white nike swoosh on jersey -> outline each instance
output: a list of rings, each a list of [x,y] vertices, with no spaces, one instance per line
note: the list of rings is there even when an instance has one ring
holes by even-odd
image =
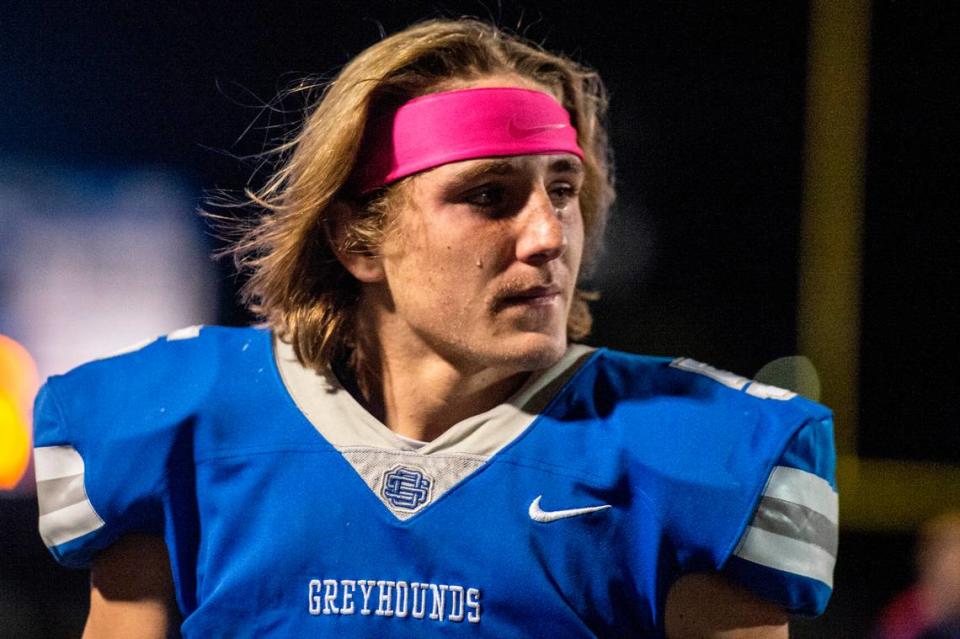
[[[532,520],[543,523],[550,523],[562,519],[574,517],[611,508],[611,505],[607,504],[603,505],[570,509],[551,511],[545,511],[541,509],[540,504],[543,495],[538,495],[529,506],[529,515]]]

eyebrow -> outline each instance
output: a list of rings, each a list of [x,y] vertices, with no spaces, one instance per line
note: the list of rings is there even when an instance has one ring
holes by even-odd
[[[578,160],[574,161],[566,158],[561,158],[552,162],[549,168],[551,172],[566,173],[570,173],[579,175],[584,173],[582,162]]]
[[[516,172],[516,168],[510,160],[506,159],[494,159],[481,162],[473,165],[459,172],[455,175],[455,179],[460,182],[468,182],[488,174],[501,175],[507,175]]]
[[[483,176],[491,174],[496,175],[510,175],[518,171],[515,162],[510,159],[493,159],[480,162],[457,173],[454,178],[460,182],[468,182]],[[578,175],[583,174],[584,170],[580,161],[576,161],[565,158],[559,158],[549,164],[549,171],[557,173],[566,173]]]

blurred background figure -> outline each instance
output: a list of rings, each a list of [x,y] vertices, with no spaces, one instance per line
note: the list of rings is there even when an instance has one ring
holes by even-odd
[[[960,510],[942,514],[926,522],[919,530],[916,549],[917,579],[913,585],[893,598],[880,614],[874,635],[874,639],[960,639]]]

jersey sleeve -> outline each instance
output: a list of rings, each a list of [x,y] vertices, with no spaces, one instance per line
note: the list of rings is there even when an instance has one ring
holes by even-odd
[[[34,413],[34,455],[41,538],[57,561],[69,567],[88,568],[96,554],[127,533],[164,534],[170,506],[166,490],[171,477],[189,477],[190,429],[196,396],[204,392],[204,382],[185,342],[162,338],[135,352],[91,362],[63,375],[50,377],[37,396]]]
[[[160,497],[162,472],[155,460],[148,459],[151,452],[128,435],[115,432],[124,427],[120,423],[107,427],[90,420],[80,424],[73,423],[66,414],[54,385],[48,382],[38,396],[35,408],[35,443],[34,454],[39,512],[39,531],[44,543],[59,562],[69,567],[88,568],[94,556],[124,534],[135,532],[161,535],[163,530],[163,516]]]
[[[88,564],[87,558],[80,558],[73,552],[76,540],[95,533],[103,527],[104,521],[89,500],[86,489],[86,469],[84,461],[71,441],[65,421],[49,381],[40,390],[35,403],[34,416],[34,455],[39,513],[39,529],[42,540],[58,561],[74,567],[83,567]]]
[[[809,615],[822,614],[832,591],[833,572],[837,554],[838,534],[838,498],[835,481],[835,457],[831,419],[811,420],[795,434],[769,475],[756,508],[733,553],[721,570],[729,579],[749,589],[762,598],[780,604],[791,613]]]
[[[763,384],[689,359],[635,358],[622,354],[601,352],[595,378],[583,384],[598,401],[592,408],[621,437],[633,504],[631,525],[643,541],[632,548],[632,569],[639,585],[652,593],[654,623],[662,623],[669,592],[682,576],[695,573],[719,573],[793,613],[819,614],[830,596],[837,541],[837,499],[831,410],[791,391]]]

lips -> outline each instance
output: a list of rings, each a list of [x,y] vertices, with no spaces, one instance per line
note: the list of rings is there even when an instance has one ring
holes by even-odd
[[[509,293],[500,297],[499,305],[503,307],[516,306],[544,306],[552,304],[560,298],[561,290],[559,286],[553,285],[536,286]]]

